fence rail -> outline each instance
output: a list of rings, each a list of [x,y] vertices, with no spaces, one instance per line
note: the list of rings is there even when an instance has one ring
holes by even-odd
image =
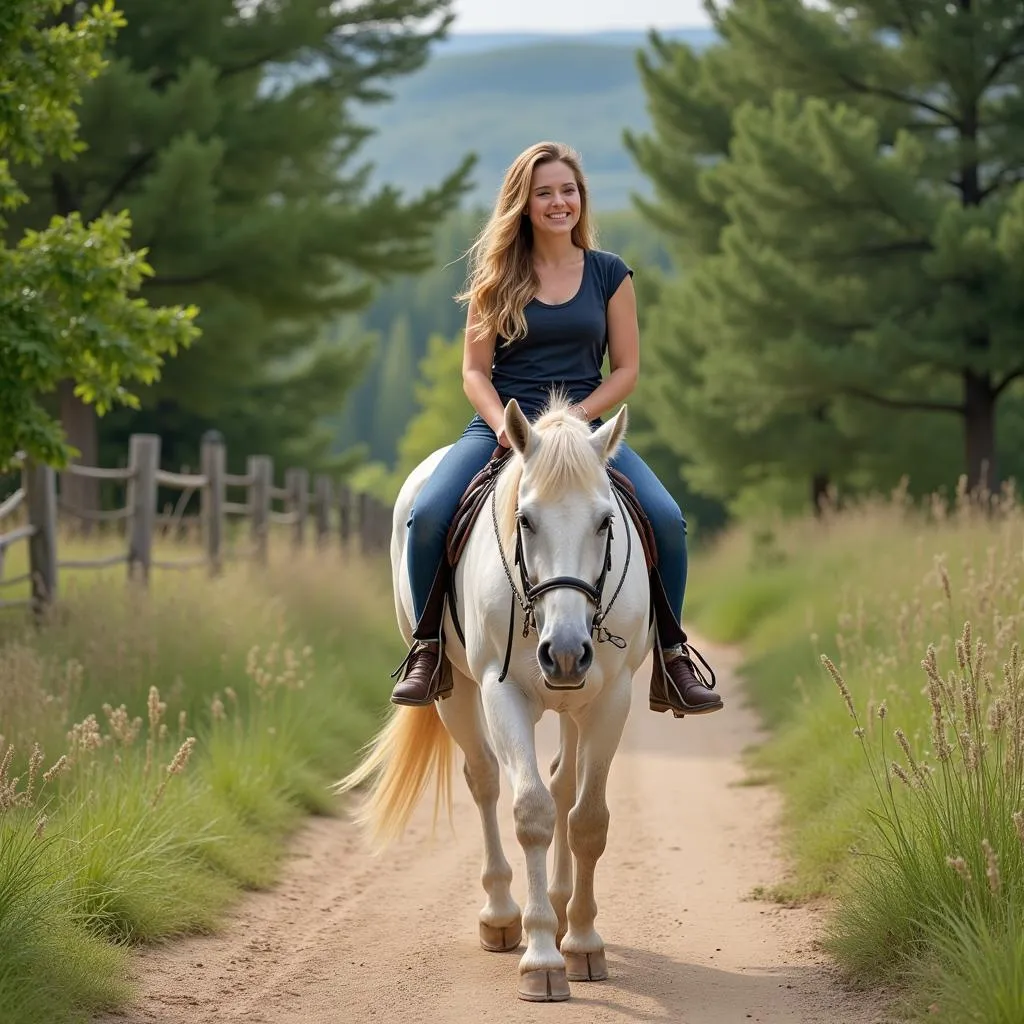
[[[113,509],[93,510],[76,507],[59,496],[54,469],[23,460],[21,486],[0,503],[0,532],[6,520],[15,526],[0,534],[0,589],[30,581],[30,598],[0,602],[0,608],[30,605],[39,612],[58,595],[58,572],[63,569],[102,569],[126,563],[128,578],[148,583],[151,570],[185,570],[205,568],[213,575],[220,573],[227,557],[246,557],[263,566],[268,562],[270,529],[272,525],[289,526],[293,548],[304,547],[310,525],[317,548],[326,548],[335,536],[342,552],[357,544],[365,554],[385,549],[390,531],[390,511],[368,493],[354,494],[348,486],[323,473],[315,476],[311,490],[308,470],[292,467],[284,471],[284,486],[275,486],[273,460],[267,455],[248,456],[246,474],[226,473],[226,449],[220,433],[211,430],[202,440],[200,473],[171,471],[160,467],[161,439],[157,434],[131,435],[127,468],[108,468],[71,464],[65,471],[71,475],[124,484],[125,505]],[[59,513],[85,523],[123,524],[124,551],[89,559],[59,559],[58,552]],[[156,536],[186,535],[194,526],[202,542],[202,556],[173,559],[153,558]],[[16,577],[4,577],[6,550],[19,541],[28,541],[29,571]],[[241,554],[228,550],[228,519],[249,521],[249,549]],[[161,513],[158,506],[159,489],[181,492],[172,509]],[[227,499],[228,488],[246,490],[245,501]],[[198,494],[199,515],[185,516],[185,510]],[[284,509],[274,508],[274,501],[284,503]]]

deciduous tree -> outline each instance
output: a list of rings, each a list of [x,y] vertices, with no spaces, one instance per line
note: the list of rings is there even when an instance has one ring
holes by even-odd
[[[108,48],[109,68],[84,95],[81,135],[89,147],[73,165],[52,159],[23,173],[31,202],[23,225],[42,224],[53,212],[91,217],[128,208],[135,242],[147,247],[156,275],[146,282],[145,294],[163,301],[198,303],[203,342],[169,364],[160,382],[145,395],[142,413],[103,424],[121,445],[124,434],[143,425],[161,431],[170,458],[187,459],[204,428],[215,425],[225,434],[230,450],[244,457],[256,436],[271,455],[300,452],[309,460],[325,453],[330,440],[317,431],[323,413],[339,408],[364,359],[357,346],[343,344],[324,329],[341,312],[365,308],[378,282],[431,265],[433,227],[456,202],[472,160],[453,155],[451,176],[417,197],[405,198],[389,186],[371,190],[358,153],[368,131],[358,120],[358,106],[385,101],[389,82],[419,67],[450,23],[450,0],[370,0],[327,4],[319,0],[241,3],[236,0],[120,0],[127,24]]]
[[[62,467],[72,453],[47,401],[64,379],[78,400],[100,410],[136,402],[136,385],[156,381],[166,358],[195,339],[194,308],[183,306],[156,307],[134,294],[151,275],[144,253],[130,248],[131,221],[125,214],[101,213],[89,220],[72,211],[65,216],[48,218],[39,229],[13,235],[11,246],[0,241],[0,466],[7,464],[19,450],[38,460]],[[61,0],[7,0],[0,9],[0,215],[0,229],[12,213],[24,209],[27,197],[12,173],[12,166],[33,168],[49,156],[69,161],[79,152],[77,109],[83,89],[103,69],[102,50],[123,25],[110,0],[72,16]]]

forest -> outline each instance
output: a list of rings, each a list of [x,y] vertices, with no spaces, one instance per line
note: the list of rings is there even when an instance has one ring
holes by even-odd
[[[695,519],[710,526],[755,509],[799,510],[838,497],[907,486],[913,495],[967,483],[994,488],[1022,472],[1024,343],[1021,338],[1021,109],[1017,44],[993,37],[967,49],[964,22],[937,22],[924,37],[891,29],[884,44],[869,13],[849,22],[795,3],[732,5],[711,31],[622,39],[522,40],[445,48],[450,23],[426,24],[448,4],[408,0],[394,18],[386,46],[353,15],[323,22],[308,3],[290,4],[275,23],[216,21],[212,6],[196,0],[159,11],[129,0],[105,68],[81,95],[78,151],[13,162],[23,200],[6,217],[9,244],[59,216],[112,223],[135,252],[133,287],[152,309],[188,311],[176,341],[141,365],[142,392],[108,386],[109,401],[91,402],[68,372],[30,402],[42,425],[58,423],[83,462],[119,458],[131,431],[157,430],[169,461],[193,466],[203,430],[218,428],[239,460],[252,448],[313,468],[332,467],[387,499],[413,459],[452,438],[470,413],[459,385],[456,356],[464,311],[452,300],[465,278],[464,258],[506,163],[533,138],[558,137],[579,148],[592,183],[601,247],[621,252],[635,267],[642,325],[643,373],[635,399],[634,440]],[[545,97],[565,91],[553,116]],[[96,489],[74,500],[99,503]]]

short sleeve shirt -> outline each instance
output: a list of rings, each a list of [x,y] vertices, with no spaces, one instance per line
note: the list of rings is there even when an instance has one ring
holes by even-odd
[[[546,405],[552,390],[562,390],[572,402],[583,401],[601,382],[601,370],[608,345],[607,304],[627,275],[634,272],[618,255],[600,250],[584,250],[584,267],[581,285],[575,296],[564,303],[550,304],[533,299],[526,306],[527,335],[511,343],[499,335],[495,343],[491,380],[503,404],[515,398],[529,418],[535,418]]]

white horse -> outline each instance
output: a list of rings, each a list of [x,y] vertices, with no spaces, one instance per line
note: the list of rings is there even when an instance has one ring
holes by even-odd
[[[372,782],[359,820],[383,844],[400,836],[432,772],[437,772],[437,798],[450,800],[452,739],[465,754],[465,777],[482,819],[484,854],[482,881],[487,898],[479,914],[480,942],[487,951],[515,951],[525,930],[527,946],[519,962],[519,997],[535,1002],[569,999],[569,982],[607,979],[603,940],[595,928],[594,872],[605,847],[609,820],[605,785],[630,707],[632,678],[653,644],[647,570],[635,525],[610,485],[606,468],[627,430],[626,408],[594,432],[557,399],[532,426],[514,400],[505,409],[505,429],[513,451],[500,472],[494,492],[474,524],[453,578],[465,644],[460,643],[449,610],[446,614],[444,654],[454,678],[451,696],[426,708],[395,707],[359,765],[335,787],[342,792]],[[413,609],[406,566],[406,522],[420,488],[442,455],[444,448],[423,461],[406,480],[395,504],[391,553],[396,610],[402,635],[412,643]],[[512,788],[515,829],[527,866],[527,899],[522,913],[510,893],[512,871],[501,846],[497,813],[500,764]],[[550,792],[538,769],[534,728],[546,709],[560,714],[560,750],[553,764]],[[553,875],[549,888],[546,856],[554,838]],[[524,617],[537,636],[525,636]]]

